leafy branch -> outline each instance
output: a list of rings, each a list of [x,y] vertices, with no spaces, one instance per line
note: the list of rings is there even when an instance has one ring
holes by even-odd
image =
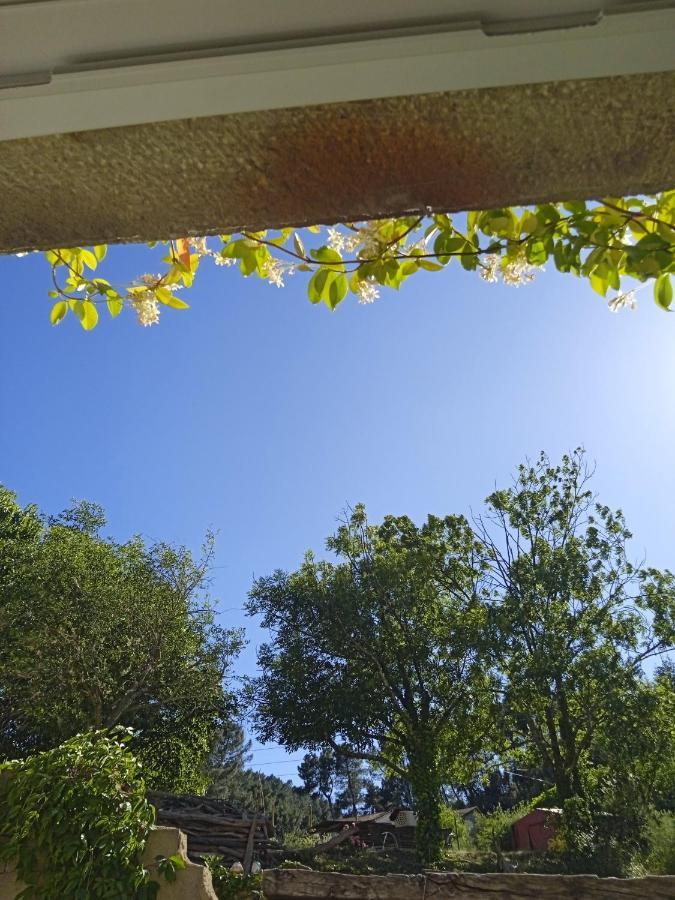
[[[237,266],[245,278],[254,275],[280,288],[296,272],[308,274],[307,293],[312,304],[323,302],[333,311],[350,292],[364,305],[378,299],[381,288],[399,289],[403,282],[419,271],[442,271],[455,257],[466,271],[477,271],[483,280],[515,286],[530,282],[551,259],[557,270],[587,279],[594,291],[607,298],[611,311],[635,306],[635,288],[624,288],[625,277],[644,283],[653,281],[655,301],[660,308],[670,310],[673,298],[671,275],[675,268],[675,190],[648,197],[608,198],[589,202],[579,201],[469,212],[455,220],[445,213],[434,213],[328,227],[285,228],[277,232],[248,230],[214,237],[190,237],[158,243],[168,248],[161,274],[146,274],[121,289],[95,274],[107,251],[106,245],[49,250],[46,254],[53,279],[51,322],[56,325],[72,310],[86,331],[98,324],[98,307],[105,304],[114,319],[126,306],[134,309],[141,325],[157,324],[162,306],[185,310],[189,305],[176,296],[177,291],[191,287],[201,263],[208,258],[219,266]]]

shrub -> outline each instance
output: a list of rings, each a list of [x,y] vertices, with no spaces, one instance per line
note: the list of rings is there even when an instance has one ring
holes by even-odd
[[[468,829],[464,821],[453,808],[445,806],[441,809],[440,822],[441,828],[449,832],[448,847],[454,849],[460,850],[467,849],[470,844]]]
[[[205,856],[204,860],[211,873],[214,890],[219,900],[262,900],[262,873],[246,875],[234,872],[217,856]]]
[[[113,732],[94,731],[75,736],[56,748],[26,759],[0,764],[0,861],[16,865],[17,875],[26,885],[20,899],[59,900],[81,896],[90,900],[123,900],[155,897],[158,887],[140,863],[140,855],[154,822],[154,809],[147,803],[138,763],[126,747],[131,736],[125,729],[118,729]]]
[[[532,807],[530,803],[524,803],[507,810],[498,807],[490,813],[477,818],[476,828],[474,838],[477,849],[487,852],[508,850],[512,849],[511,828],[512,824],[530,811]]]
[[[655,812],[647,824],[647,838],[650,848],[644,863],[646,871],[651,874],[660,875],[675,875],[675,813],[668,811]]]

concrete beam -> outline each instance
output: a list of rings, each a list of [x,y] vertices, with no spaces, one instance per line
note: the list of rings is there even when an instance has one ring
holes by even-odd
[[[376,218],[432,208],[442,210],[485,208],[571,198],[649,193],[672,187],[675,182],[675,72],[642,74],[486,88],[231,114],[19,139],[0,142],[1,205],[0,210],[0,252],[107,242],[146,240],[240,230]]]

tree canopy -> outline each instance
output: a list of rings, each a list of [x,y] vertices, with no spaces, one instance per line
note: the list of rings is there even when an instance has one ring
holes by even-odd
[[[579,450],[553,465],[543,453],[534,464],[521,465],[512,488],[495,491],[487,500],[487,515],[479,521],[478,533],[487,550],[495,602],[492,611],[498,636],[497,666],[503,680],[505,705],[513,715],[509,725],[553,777],[560,802],[584,792],[583,779],[590,753],[597,752],[601,735],[622,717],[622,711],[645,702],[641,664],[651,657],[660,656],[675,646],[675,578],[671,574],[631,563],[626,547],[630,536],[622,513],[597,502],[589,486],[592,473]]]
[[[255,720],[260,739],[277,741],[294,750],[300,747],[331,748],[341,757],[371,760],[410,781],[421,813],[418,835],[421,856],[434,859],[440,848],[440,787],[444,780],[467,779],[474,772],[483,742],[492,727],[492,680],[481,659],[490,644],[486,608],[481,595],[482,560],[479,547],[465,518],[432,516],[419,528],[409,518],[388,516],[380,526],[369,525],[361,505],[326,543],[338,561],[317,561],[310,553],[295,574],[279,572],[256,581],[250,593],[249,612],[263,614],[263,626],[271,629],[273,638],[259,650],[260,677],[254,680]]]
[[[580,450],[553,464],[545,455],[520,467],[511,487],[490,494],[484,513],[471,524],[461,516],[431,517],[419,527],[406,517],[387,516],[380,525],[369,524],[359,505],[326,544],[332,558],[319,561],[309,552],[299,570],[257,579],[250,593],[249,613],[260,614],[272,637],[258,652],[261,673],[251,684],[256,729],[262,740],[276,740],[290,749],[312,748],[300,771],[309,790],[333,798],[337,773],[335,757],[363,759],[410,784],[418,817],[419,852],[424,860],[436,857],[440,847],[440,809],[442,796],[479,797],[487,782],[495,803],[531,797],[550,785],[566,813],[568,851],[604,873],[622,871],[639,844],[651,803],[666,807],[673,795],[675,695],[671,668],[664,664],[654,679],[646,677],[643,665],[652,658],[665,658],[675,647],[675,575],[629,561],[627,545],[631,536],[622,513],[598,502],[588,485],[592,474]],[[512,778],[522,775],[533,783],[513,790]],[[598,844],[613,851],[601,860]]]
[[[131,726],[136,734],[133,745],[151,787],[193,791],[206,787],[204,767],[208,760],[228,752],[237,706],[229,684],[232,664],[243,641],[240,632],[218,627],[204,586],[213,542],[208,537],[203,558],[196,561],[189,551],[160,543],[147,546],[139,536],[121,544],[101,535],[105,522],[101,508],[83,501],[56,518],[46,519],[32,507],[20,508],[12,492],[0,487],[0,696],[0,757],[20,757],[56,746],[79,732],[119,725]]]
[[[531,281],[539,270],[551,261],[557,270],[587,279],[594,291],[607,298],[611,310],[636,306],[636,289],[626,284],[627,277],[641,283],[652,282],[655,302],[664,310],[670,309],[673,297],[671,275],[675,268],[675,190],[648,197],[606,198],[467,212],[459,216],[430,210],[425,214],[363,222],[348,222],[332,227],[289,228],[181,238],[158,243],[165,253],[160,262],[153,256],[152,267],[162,271],[143,274],[129,286],[119,286],[100,276],[99,267],[107,251],[107,245],[52,249],[45,254],[51,269],[51,322],[56,325],[72,312],[85,330],[91,330],[98,322],[101,306],[115,319],[127,306],[135,312],[142,326],[157,324],[161,308],[187,309],[189,304],[175,293],[192,286],[201,264],[208,259],[220,266],[236,266],[243,277],[257,276],[280,288],[294,273],[307,273],[307,295],[312,304],[324,303],[333,311],[351,291],[360,303],[373,303],[382,288],[400,289],[403,282],[420,271],[440,271],[456,259],[464,269],[477,272],[485,281],[517,286]]]

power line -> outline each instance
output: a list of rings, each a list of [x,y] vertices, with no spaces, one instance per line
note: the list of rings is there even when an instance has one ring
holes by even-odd
[[[265,766],[281,764],[298,761],[302,761],[302,758],[287,758],[287,759],[271,761],[267,761],[260,763],[255,763],[255,765],[260,767]]]

